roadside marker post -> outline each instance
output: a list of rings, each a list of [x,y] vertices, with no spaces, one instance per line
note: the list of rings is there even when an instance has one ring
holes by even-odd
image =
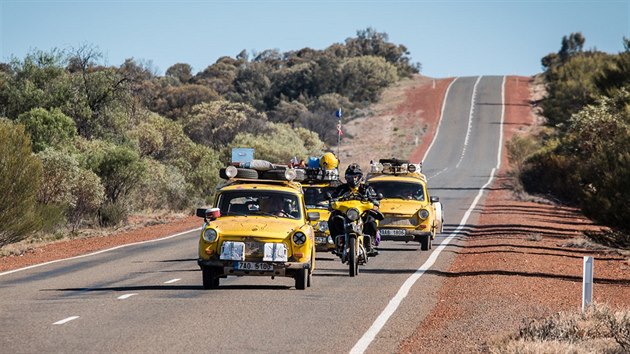
[[[584,313],[588,307],[592,303],[593,287],[593,265],[594,261],[592,256],[585,256],[583,263],[583,280],[582,303],[582,312]]]

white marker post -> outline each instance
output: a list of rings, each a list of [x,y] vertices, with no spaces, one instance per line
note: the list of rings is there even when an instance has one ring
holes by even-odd
[[[582,303],[582,312],[585,312],[588,307],[592,302],[593,288],[593,256],[585,256],[583,263],[583,280]]]

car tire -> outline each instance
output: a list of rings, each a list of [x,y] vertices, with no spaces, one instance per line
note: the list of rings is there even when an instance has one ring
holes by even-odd
[[[420,239],[420,246],[421,251],[428,251],[430,247],[431,242],[431,238],[430,235],[422,235]]]
[[[305,290],[307,286],[307,282],[308,274],[309,273],[308,268],[298,269],[295,275],[295,286],[297,290]]]
[[[241,168],[237,168],[237,173],[235,177],[236,178],[257,179],[259,178],[258,171],[251,169]],[[225,179],[229,179],[225,172],[226,168],[222,168],[219,170],[219,174],[220,178]]]
[[[208,289],[215,289],[219,287],[220,280],[215,269],[211,267],[202,267],[202,276],[203,288],[207,290]]]

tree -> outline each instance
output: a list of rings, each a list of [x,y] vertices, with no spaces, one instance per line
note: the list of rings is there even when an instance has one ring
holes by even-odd
[[[76,135],[76,127],[74,121],[63,113],[60,109],[54,108],[49,111],[42,108],[35,108],[30,111],[19,115],[17,121],[24,125],[31,138],[33,150],[36,153],[44,150],[49,147],[62,147],[67,144],[71,143]]]
[[[183,63],[177,63],[168,68],[165,73],[165,76],[172,77],[178,80],[182,84],[189,83],[193,76],[192,73],[192,68],[189,64]]]
[[[219,99],[218,93],[205,86],[193,84],[187,84],[179,86],[168,86],[159,91],[157,98],[154,101],[151,108],[153,111],[165,116],[174,120],[178,120],[190,113],[193,106],[205,102],[210,102]]]
[[[41,162],[32,153],[30,140],[22,125],[16,125],[5,119],[0,119],[0,141],[4,142],[0,146],[0,190],[3,190],[0,194],[0,248],[8,244],[20,241],[33,232],[39,230],[42,224],[37,211],[36,195],[38,190],[42,171]]]
[[[194,107],[193,108],[190,115],[183,119],[184,132],[195,142],[209,147],[213,149],[219,149],[223,148],[234,139],[237,134],[243,132],[254,132],[264,128],[264,124],[267,119],[265,114],[258,113],[253,107],[243,103],[234,103],[223,100],[207,103],[203,103]]]
[[[382,57],[370,56],[363,56],[361,57],[351,58],[346,60],[343,65],[341,74],[342,80],[342,93],[353,101],[358,102],[372,102],[377,100],[379,94],[384,88],[398,80],[396,69],[393,65],[385,61]]]
[[[74,204],[68,209],[67,216],[68,221],[72,226],[73,231],[80,225],[85,217],[91,215],[95,215],[104,201],[105,193],[99,177],[95,173],[90,170],[79,168],[78,171],[76,181],[71,191],[74,199]]]

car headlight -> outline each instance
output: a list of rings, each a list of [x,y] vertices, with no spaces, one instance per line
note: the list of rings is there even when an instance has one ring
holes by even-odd
[[[324,232],[328,230],[328,225],[327,221],[320,221],[317,225],[317,230],[321,232]]]
[[[306,241],[306,236],[304,233],[300,232],[296,232],[293,236],[293,242],[297,245],[301,245],[305,243]]]
[[[216,241],[217,237],[217,233],[216,230],[212,229],[206,229],[203,234],[203,238],[205,241],[210,243]]]
[[[424,209],[421,209],[418,213],[418,215],[422,220],[426,220],[429,216],[430,215],[428,210]]]
[[[360,215],[359,212],[359,210],[355,208],[349,208],[346,213],[349,220],[354,221],[358,220]]]

